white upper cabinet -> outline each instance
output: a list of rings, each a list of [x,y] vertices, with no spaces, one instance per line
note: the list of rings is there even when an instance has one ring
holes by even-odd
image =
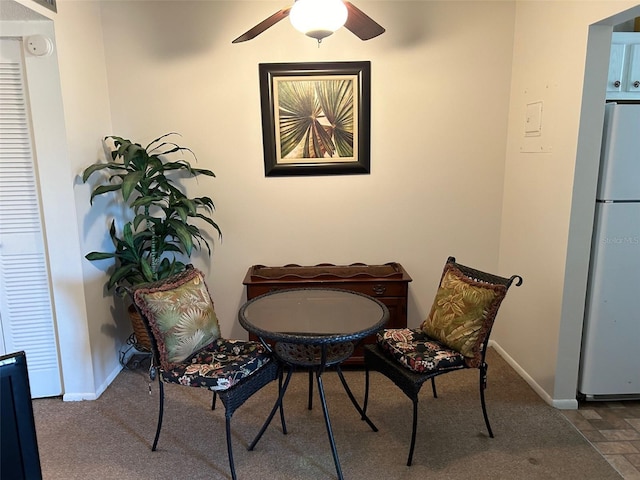
[[[607,100],[640,100],[640,32],[613,32],[612,40],[607,89]]]

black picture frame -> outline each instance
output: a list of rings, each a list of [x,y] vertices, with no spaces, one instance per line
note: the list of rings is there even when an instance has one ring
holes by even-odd
[[[265,176],[364,174],[370,173],[370,138],[371,64],[367,61],[352,62],[282,63],[264,63],[259,66]]]

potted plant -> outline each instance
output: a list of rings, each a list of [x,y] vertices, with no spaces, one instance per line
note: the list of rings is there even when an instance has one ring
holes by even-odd
[[[111,136],[105,137],[104,142],[112,141],[111,161],[94,163],[84,170],[82,178],[85,183],[97,172],[109,173],[101,176],[91,194],[90,204],[96,196],[116,192],[117,199],[131,212],[119,229],[114,218],[110,221],[109,234],[115,249],[110,252],[91,252],[84,257],[91,261],[114,259],[115,264],[107,282],[107,289],[131,286],[141,283],[159,280],[183,270],[194,249],[205,247],[210,256],[211,249],[205,233],[198,225],[207,224],[221,236],[221,230],[211,216],[215,207],[211,197],[188,198],[180,181],[188,177],[208,176],[215,177],[213,171],[192,167],[190,162],[183,157],[187,153],[196,161],[195,155],[190,149],[169,141],[168,137],[178,134],[168,133],[154,140],[145,147],[121,137]],[[137,343],[148,349],[149,341],[144,328],[133,315],[132,320]]]

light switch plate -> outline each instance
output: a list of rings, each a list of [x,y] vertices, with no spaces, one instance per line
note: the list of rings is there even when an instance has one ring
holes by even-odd
[[[525,136],[529,137],[534,136],[540,136],[541,134],[543,103],[540,101],[536,102],[526,104],[525,125]]]

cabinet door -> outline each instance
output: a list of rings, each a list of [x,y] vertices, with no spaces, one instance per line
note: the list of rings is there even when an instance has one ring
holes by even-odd
[[[640,43],[638,44],[632,44],[628,46],[629,51],[627,73],[626,91],[636,94],[640,93]]]
[[[623,87],[622,82],[623,82],[623,78],[625,62],[626,44],[618,43],[613,43],[611,46],[610,58],[608,74],[607,88],[607,92],[621,92]]]

